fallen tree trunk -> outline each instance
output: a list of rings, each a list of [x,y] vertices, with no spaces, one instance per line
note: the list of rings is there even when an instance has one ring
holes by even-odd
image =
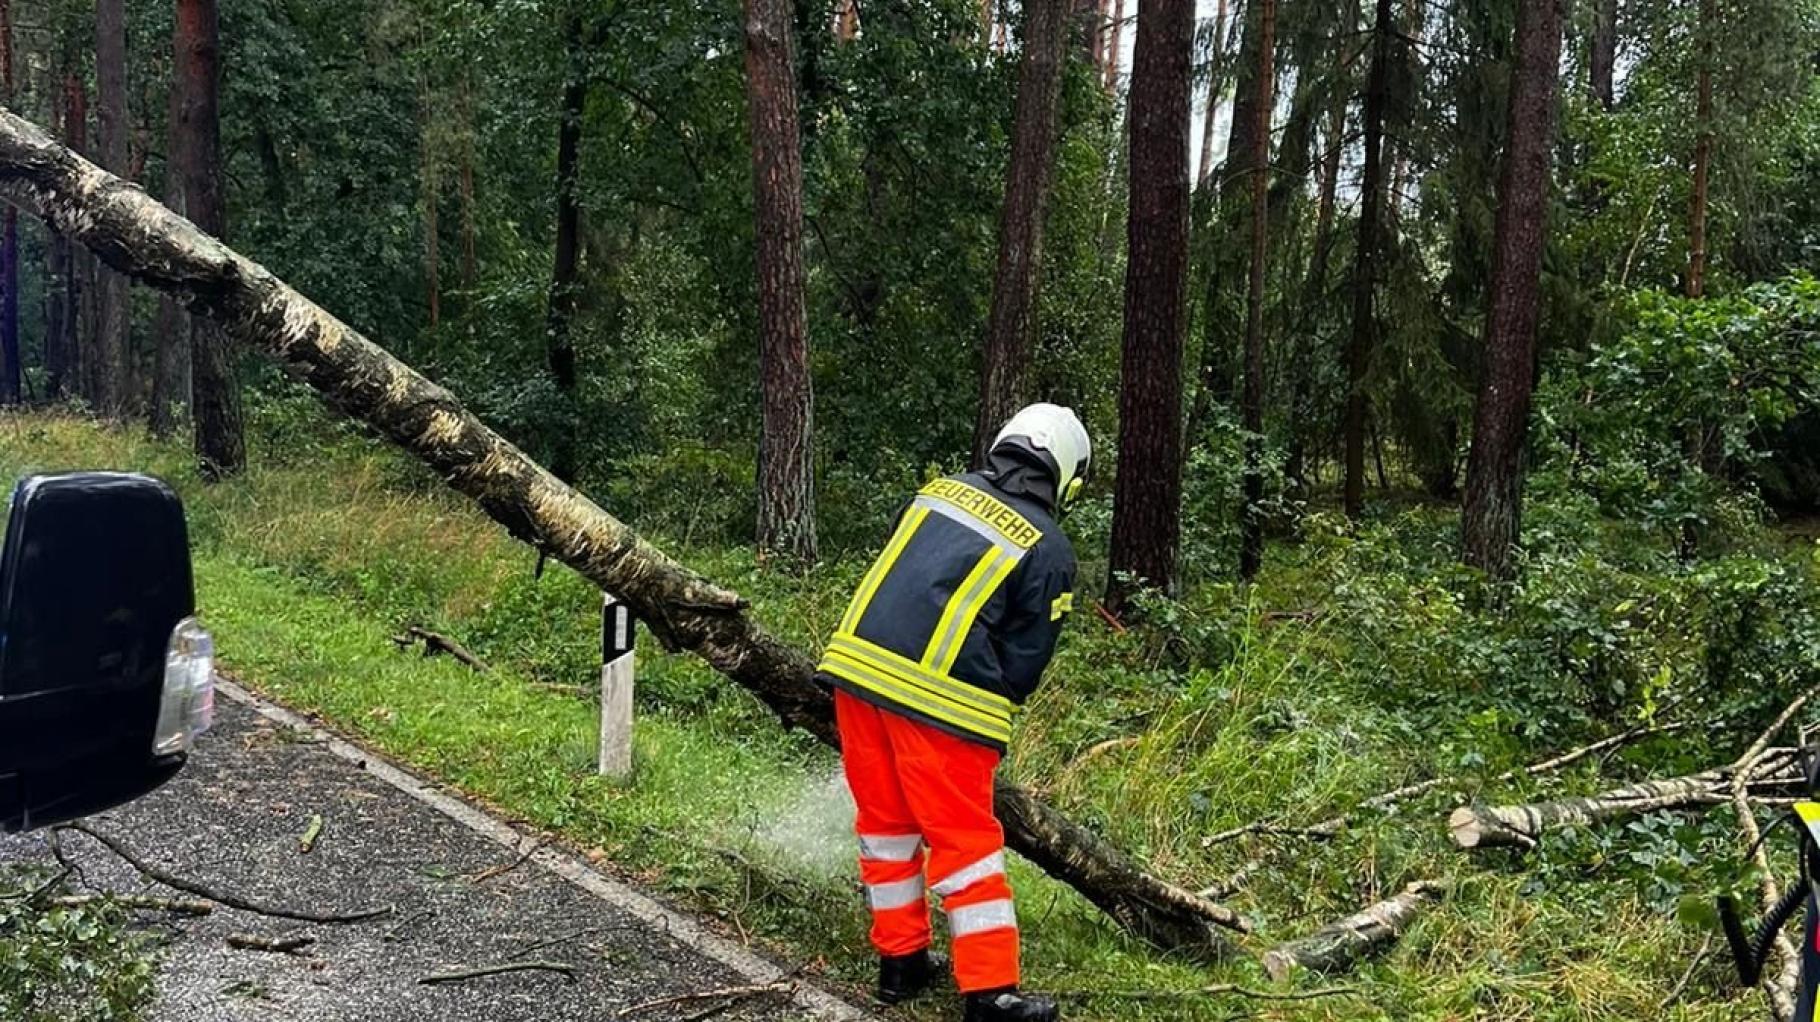
[[[830,695],[813,681],[813,663],[806,655],[772,637],[745,613],[745,601],[673,560],[493,432],[453,396],[305,298],[263,268],[232,251],[134,186],[96,167],[11,112],[0,112],[0,198],[46,221],[53,230],[94,250],[110,266],[181,300],[191,311],[216,320],[234,341],[278,359],[342,411],[374,427],[437,472],[513,535],[620,597],[668,648],[690,650],[764,702],[786,727],[802,728],[830,745],[836,744]],[[1247,922],[1231,910],[1149,875],[1110,843],[1014,785],[1000,781],[995,800],[1012,848],[1075,889],[1133,933],[1164,948],[1219,953],[1227,948],[1215,927],[1249,930]]]
[[[1432,881],[1418,881],[1408,885],[1399,894],[1321,928],[1309,936],[1282,944],[1265,954],[1261,962],[1272,979],[1281,982],[1298,969],[1305,968],[1320,972],[1338,971],[1349,967],[1363,956],[1383,948],[1399,939],[1423,908],[1440,900],[1445,890],[1442,884]]]
[[[1511,806],[1463,806],[1454,810],[1447,822],[1455,845],[1464,849],[1514,846],[1529,849],[1538,846],[1543,832],[1568,826],[1583,826],[1664,809],[1716,805],[1728,801],[1731,780],[1736,768],[1731,767],[1680,777],[1647,781],[1588,796]],[[1780,749],[1765,753],[1752,769],[1756,775],[1749,783],[1754,787],[1771,789],[1800,782],[1799,771],[1791,771],[1795,756],[1794,750]]]

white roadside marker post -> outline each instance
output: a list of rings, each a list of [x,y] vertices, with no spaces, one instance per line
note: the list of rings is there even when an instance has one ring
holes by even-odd
[[[623,778],[630,774],[632,766],[633,697],[634,691],[634,624],[628,607],[610,594],[603,594],[603,651],[601,685],[601,720],[598,757],[598,773],[603,776]]]

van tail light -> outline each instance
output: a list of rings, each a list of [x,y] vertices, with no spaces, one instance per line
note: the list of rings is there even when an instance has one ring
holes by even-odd
[[[187,752],[196,738],[211,725],[214,708],[214,643],[209,633],[192,617],[184,619],[173,630],[167,650],[159,715],[154,733],[152,753],[156,758]]]

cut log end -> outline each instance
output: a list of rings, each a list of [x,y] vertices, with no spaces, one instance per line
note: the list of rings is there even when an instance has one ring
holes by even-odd
[[[1527,850],[1537,847],[1536,839],[1522,830],[1511,826],[1499,814],[1497,809],[1464,806],[1454,809],[1448,819],[1449,832],[1457,847],[1468,850],[1483,847],[1518,847]]]

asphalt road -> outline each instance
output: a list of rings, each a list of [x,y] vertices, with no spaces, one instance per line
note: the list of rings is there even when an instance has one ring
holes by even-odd
[[[390,904],[393,913],[353,925],[302,924],[219,907],[209,917],[181,921],[164,953],[153,1022],[252,1020],[399,1022],[596,1022],[660,999],[774,983],[783,975],[776,966],[702,929],[695,922],[607,879],[567,853],[525,844],[505,825],[392,767],[271,708],[220,699],[218,721],[180,777],[149,797],[87,822],[168,873],[263,904],[337,913]],[[786,991],[740,1000],[713,1018],[730,1020],[863,1019],[866,1015],[820,991],[785,978]],[[86,836],[65,834],[64,847],[88,887],[131,893],[147,887],[137,872]],[[422,977],[455,969],[531,960],[571,966],[574,980],[549,971],[522,972],[423,986]],[[317,938],[303,954],[278,954],[227,947],[229,933]],[[729,998],[708,997],[636,1009],[626,1019],[676,1022],[709,1011]],[[0,835],[0,861],[50,857],[47,837]],[[317,813],[325,822],[312,851],[300,853],[300,839]]]

